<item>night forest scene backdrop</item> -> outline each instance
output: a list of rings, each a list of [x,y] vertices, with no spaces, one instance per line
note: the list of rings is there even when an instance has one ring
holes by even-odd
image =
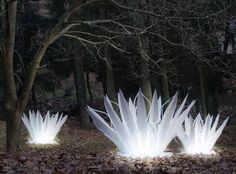
[[[93,173],[104,174],[128,173],[179,174],[207,173],[232,174],[236,173],[236,0],[19,0],[1,0],[0,7],[0,173],[15,174],[22,173],[39,174],[72,174]]]

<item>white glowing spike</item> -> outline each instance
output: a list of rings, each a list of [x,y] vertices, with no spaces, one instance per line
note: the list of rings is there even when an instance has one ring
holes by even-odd
[[[184,147],[184,153],[193,154],[210,154],[214,153],[213,149],[214,145],[221,134],[228,120],[228,118],[227,117],[218,129],[217,128],[216,130],[219,119],[219,115],[218,114],[213,124],[212,126],[213,118],[213,116],[208,115],[205,119],[205,121],[202,119],[200,114],[198,114],[194,121],[191,116],[187,117],[186,118],[184,124],[184,128],[182,127],[178,134],[178,136],[180,140]]]
[[[24,113],[22,118],[23,122],[28,130],[30,135],[30,138],[29,143],[34,144],[53,144],[57,143],[55,140],[56,137],[60,130],[60,129],[65,122],[67,118],[67,116],[60,115],[60,118],[58,113],[55,114],[50,116],[50,114],[49,112],[43,117],[39,111],[36,112],[36,113],[33,111],[29,111],[29,117],[27,117]]]
[[[133,157],[146,157],[165,156],[170,154],[165,152],[168,145],[171,141],[177,134],[181,127],[184,120],[187,116],[190,110],[194,103],[193,101],[188,107],[184,109],[186,98],[177,110],[177,101],[178,95],[176,94],[170,102],[165,111],[160,98],[159,100],[155,91],[149,111],[147,111],[143,94],[142,95],[141,89],[133,101],[131,99],[127,102],[121,90],[118,94],[118,102],[120,117],[115,111],[108,97],[104,97],[104,102],[106,110],[105,114],[109,117],[111,125],[110,125],[97,113],[104,113],[96,110],[88,106],[87,110],[94,122],[97,128],[105,134],[117,147],[121,155]]]

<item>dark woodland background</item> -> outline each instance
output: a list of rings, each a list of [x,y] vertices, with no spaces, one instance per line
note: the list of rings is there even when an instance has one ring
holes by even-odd
[[[71,37],[62,37],[52,43],[45,54],[36,77],[31,96],[32,106],[37,108],[37,103],[42,99],[46,99],[49,94],[56,98],[64,94],[65,96],[74,95],[74,104],[82,102],[95,102],[101,98],[103,93],[115,98],[118,89],[122,89],[128,96],[134,96],[141,86],[148,97],[151,90],[157,89],[158,93],[167,99],[178,90],[183,95],[189,94],[199,102],[199,109],[204,113],[217,114],[218,100],[221,95],[234,95],[235,59],[235,30],[236,32],[234,1],[200,1],[169,1],[155,2],[150,0],[129,2],[131,7],[149,11],[157,16],[132,13],[128,11],[122,11],[109,2],[101,2],[93,5],[88,9],[84,9],[78,20],[92,20],[96,18],[100,20],[113,19],[113,23],[119,22],[119,26],[111,25],[101,25],[91,24],[77,27],[68,33]],[[16,43],[14,53],[14,65],[17,90],[20,90],[24,80],[24,76],[37,49],[48,30],[55,24],[68,7],[70,2],[62,1],[39,1],[18,1],[17,14]],[[2,17],[1,33],[0,37],[4,39],[4,18]],[[1,78],[1,97],[3,94],[3,82]]]

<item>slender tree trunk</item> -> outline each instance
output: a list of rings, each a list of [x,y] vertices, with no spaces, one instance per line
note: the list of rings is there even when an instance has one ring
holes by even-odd
[[[163,100],[166,101],[170,98],[169,89],[168,79],[166,71],[166,65],[164,61],[161,66],[162,70],[161,74],[162,86]]]
[[[103,91],[103,95],[107,95],[107,85],[106,81],[103,80],[102,83]]]
[[[150,36],[147,35],[142,38],[139,38],[139,44],[141,59],[139,67],[140,67],[140,73],[142,77],[141,87],[144,95],[150,102],[152,99],[152,90],[150,78],[149,67],[148,63],[150,58],[149,57],[148,55],[150,47],[150,40],[151,40]],[[133,20],[139,25],[144,25],[144,23],[151,24],[152,18],[149,16],[144,17],[142,16],[137,16],[139,17]],[[146,8],[150,11],[153,11],[153,7],[150,0],[142,0],[141,3],[142,4],[144,5],[144,8]],[[146,104],[147,108],[149,108],[148,101]]]
[[[218,114],[218,91],[216,88],[213,93],[212,92],[210,96],[208,93],[208,113],[209,113],[215,116]]]
[[[150,101],[152,101],[152,91],[150,77],[148,62],[149,58],[147,55],[147,54],[149,51],[149,38],[147,37],[142,40],[140,38],[140,51],[141,59],[139,63],[139,71],[140,75],[142,78],[141,85],[142,91],[145,97]],[[148,101],[146,101],[146,107],[148,111],[150,106],[150,105]]]
[[[215,117],[218,113],[219,104],[218,101],[219,101],[218,98],[218,90],[216,89],[212,97],[212,101],[211,106],[212,104],[212,108],[211,115],[212,113]]]
[[[111,100],[116,102],[117,100],[115,87],[114,80],[114,76],[112,68],[112,62],[109,50],[109,48],[106,52],[106,75],[107,79],[106,80],[107,94],[108,96]]]
[[[106,69],[106,84],[102,86],[105,88],[106,88],[106,93],[111,100],[113,101],[117,101],[115,86],[114,81],[114,76],[112,66],[112,60],[111,58],[109,46],[108,45],[104,51],[105,51],[106,63],[105,61]],[[106,15],[105,12],[104,7],[100,7],[99,10],[99,14],[101,19],[105,19]]]
[[[149,56],[148,58],[147,54],[149,51],[149,39],[150,38],[146,37],[142,40],[141,38],[140,41],[140,50],[141,60],[139,65],[140,73],[140,74],[142,77],[141,87],[144,95],[150,102],[152,99],[152,91],[150,77],[148,61],[149,61]],[[148,104],[147,107],[148,109]]]
[[[141,83],[142,91],[145,97],[150,101],[152,100],[152,91],[150,79],[149,69],[147,60],[143,58],[141,58],[141,62],[139,66],[140,66],[140,73],[142,76],[142,81]]]
[[[89,117],[86,111],[85,112],[85,108],[87,104],[87,99],[86,88],[84,72],[83,65],[83,56],[81,56],[81,49],[79,49],[76,52],[75,56],[74,54],[74,68],[76,93],[77,105],[79,112],[80,126],[83,128],[85,128],[89,126]],[[74,44],[78,46],[78,43]]]
[[[89,94],[90,102],[93,103],[93,96],[90,84],[90,81],[89,72],[84,73],[86,74],[86,83],[87,89]]]
[[[86,85],[89,96],[89,100],[90,98],[89,103],[90,104],[94,103],[93,102],[93,96],[90,84],[90,81],[89,72],[85,72],[86,76]],[[92,123],[93,122],[91,117],[89,117],[89,122]]]
[[[208,115],[207,114],[207,103],[206,94],[205,85],[203,73],[202,66],[200,63],[197,65],[199,76],[200,93],[201,99],[200,98],[201,106],[201,111],[204,116]]]
[[[32,88],[32,101],[34,110],[38,109],[37,108],[37,100],[35,88],[35,85],[33,85]]]
[[[163,100],[166,101],[170,98],[169,87],[167,72],[167,68],[166,63],[167,60],[165,56],[165,44],[163,43],[165,43],[161,38],[160,41],[160,52],[161,56],[160,57],[161,61],[160,65],[161,69],[161,76],[162,86],[162,90]],[[164,37],[166,37],[166,27],[164,23],[163,26],[163,31],[161,32]],[[164,1],[165,5],[166,7],[166,1]]]

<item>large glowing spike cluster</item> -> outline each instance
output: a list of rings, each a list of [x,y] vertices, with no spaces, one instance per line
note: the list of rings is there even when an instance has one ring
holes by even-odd
[[[170,154],[165,152],[168,145],[171,141],[176,135],[178,131],[181,127],[184,120],[187,116],[190,110],[194,103],[193,101],[186,109],[185,105],[187,98],[187,96],[184,100],[181,105],[177,108],[177,101],[178,95],[176,94],[171,100],[167,107],[166,105],[165,110],[160,97],[158,99],[156,92],[154,94],[152,102],[151,102],[149,111],[147,111],[145,103],[145,99],[140,89],[137,95],[133,101],[129,97],[129,101],[127,102],[121,91],[118,94],[118,100],[119,114],[115,111],[109,98],[105,96],[104,103],[106,110],[105,114],[109,117],[111,125],[110,125],[97,113],[103,113],[88,107],[88,111],[98,129],[104,133],[118,148],[121,154],[125,156],[136,157],[144,157],[165,156]]]
[[[55,140],[56,137],[60,130],[60,129],[66,120],[67,118],[67,116],[63,116],[58,114],[58,113],[54,115],[53,113],[51,116],[49,112],[43,117],[39,111],[35,112],[31,111],[29,111],[29,117],[28,117],[24,114],[22,118],[23,121],[25,125],[29,132],[30,136],[29,143],[36,144],[53,144],[57,143]]]

